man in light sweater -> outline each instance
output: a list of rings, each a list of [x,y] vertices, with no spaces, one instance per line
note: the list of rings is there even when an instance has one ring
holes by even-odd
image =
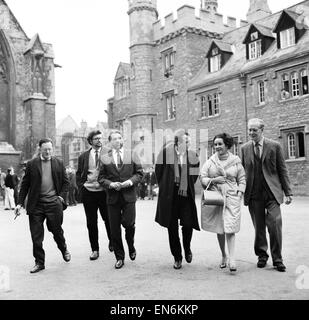
[[[35,260],[35,266],[29,273],[37,273],[45,268],[45,253],[43,248],[44,230],[44,221],[46,220],[48,229],[53,235],[58,247],[62,254],[64,261],[68,262],[72,259],[68,250],[64,236],[64,232],[62,228],[63,218],[63,209],[66,208],[64,202],[65,195],[68,190],[69,183],[63,163],[52,155],[53,149],[53,142],[49,139],[42,139],[39,143],[40,155],[27,163],[25,174],[22,181],[19,197],[18,204],[15,211],[16,216],[19,216],[21,207],[24,206],[25,200],[28,194],[28,199],[26,209],[29,216],[30,229],[33,245],[33,253]]]

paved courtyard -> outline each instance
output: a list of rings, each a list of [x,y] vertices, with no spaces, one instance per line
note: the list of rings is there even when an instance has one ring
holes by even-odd
[[[253,227],[246,207],[243,211],[241,232],[237,236],[237,259],[238,271],[236,275],[231,275],[229,270],[219,270],[220,253],[215,235],[204,231],[194,232],[192,244],[193,262],[189,265],[184,262],[182,270],[177,271],[172,268],[173,259],[169,251],[167,231],[154,222],[156,201],[137,201],[137,220],[136,239],[137,259],[133,262],[126,258],[124,269],[114,270],[115,257],[107,249],[108,244],[103,222],[99,221],[100,235],[100,258],[92,263],[89,259],[90,250],[83,206],[69,207],[65,213],[64,226],[65,234],[72,259],[70,263],[65,263],[52,238],[51,234],[46,231],[44,245],[46,253],[46,270],[32,276],[29,271],[34,265],[28,219],[24,211],[22,216],[15,220],[13,212],[4,210],[1,203],[0,208],[0,274],[0,300],[163,300],[279,300],[283,299],[300,300],[309,300],[309,198],[296,198],[291,206],[283,206],[283,256],[287,269],[287,273],[280,273],[274,270],[270,260],[267,269],[256,269],[256,258],[253,251]],[[9,272],[9,288],[4,288],[4,268]],[[197,205],[199,209],[200,200],[197,196]]]

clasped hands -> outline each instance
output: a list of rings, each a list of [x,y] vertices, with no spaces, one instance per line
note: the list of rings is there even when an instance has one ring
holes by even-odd
[[[110,185],[110,189],[115,189],[113,190],[120,191],[122,189],[128,188],[132,186],[132,182],[129,180],[126,181],[122,183],[120,182],[112,182]]]

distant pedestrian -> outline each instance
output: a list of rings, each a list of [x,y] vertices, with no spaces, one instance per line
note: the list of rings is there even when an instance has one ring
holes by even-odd
[[[284,193],[286,197],[286,204],[289,205],[292,201],[292,192],[289,179],[282,148],[278,142],[265,138],[263,134],[265,125],[262,119],[251,119],[248,124],[248,130],[251,141],[247,142],[241,149],[242,153],[242,162],[246,172],[247,185],[244,200],[249,209],[255,230],[255,243],[254,245],[255,253],[258,258],[257,267],[263,269],[266,265],[269,257],[267,252],[268,248],[266,233],[266,226],[270,236],[270,246],[273,265],[279,272],[285,272],[287,267],[283,264],[282,253],[282,219],[280,206],[284,201]]]
[[[71,167],[69,167],[68,174],[69,183],[68,201],[70,206],[75,206],[77,205],[76,194],[77,185],[76,182],[76,171]]]
[[[65,207],[64,197],[69,185],[63,162],[52,156],[53,150],[53,142],[49,139],[42,139],[39,143],[40,152],[39,156],[29,161],[27,164],[20,191],[18,204],[15,213],[18,216],[28,194],[28,199],[26,209],[29,216],[30,229],[33,245],[33,253],[35,260],[35,265],[29,273],[35,273],[39,272],[45,268],[45,253],[43,248],[44,230],[44,222],[46,219],[47,228],[53,235],[58,247],[62,254],[64,261],[68,262],[72,259],[68,250],[64,236],[64,232],[62,228],[63,218],[63,211]]]
[[[3,201],[3,205],[5,201],[5,179],[6,175],[3,171],[2,173],[2,169],[0,167],[0,197],[2,197]]]
[[[146,180],[148,196],[148,200],[153,200],[154,198],[154,193],[153,189],[156,187],[157,183],[155,174],[154,169],[155,168],[151,167],[147,170],[145,180]]]
[[[16,204],[18,201],[19,187],[19,183],[20,179],[17,175],[14,170],[14,168],[11,168],[11,172],[14,186],[14,200]]]
[[[14,174],[14,172],[12,168],[10,168],[7,170],[7,174],[5,180],[5,198],[4,209],[7,210],[13,210],[15,209],[14,190],[16,186],[16,180]]]

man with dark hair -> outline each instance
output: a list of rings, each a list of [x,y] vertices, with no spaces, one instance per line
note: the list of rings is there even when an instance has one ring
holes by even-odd
[[[99,248],[98,219],[98,215],[97,211],[99,210],[101,216],[105,224],[106,231],[109,241],[108,247],[110,252],[114,251],[111,241],[111,235],[106,202],[106,193],[103,186],[98,183],[98,177],[101,164],[101,158],[104,153],[102,142],[102,133],[99,131],[93,131],[89,133],[87,140],[91,147],[89,150],[80,155],[78,162],[78,168],[76,174],[76,182],[79,189],[79,193],[83,204],[86,216],[88,233],[92,252],[90,256],[90,260],[95,260],[99,258]]]
[[[168,230],[170,250],[174,258],[174,263],[173,268],[179,270],[182,266],[182,258],[183,258],[181,245],[179,237],[179,220],[182,227],[183,243],[183,247],[187,263],[191,263],[193,256],[191,249],[191,242],[193,233],[193,229],[200,231],[195,200],[195,183],[199,175],[199,159],[197,154],[193,150],[189,150],[190,144],[190,135],[183,130],[179,130],[175,135],[175,139],[164,146],[158,157],[155,168],[155,172],[159,188],[158,200],[155,221]]]
[[[42,139],[39,143],[39,156],[29,161],[27,164],[20,191],[18,204],[15,211],[16,216],[20,215],[20,210],[23,205],[28,194],[28,199],[26,209],[29,216],[30,228],[33,245],[33,253],[35,260],[35,266],[29,273],[37,273],[45,268],[45,253],[43,248],[44,232],[44,221],[47,220],[47,228],[53,235],[58,247],[62,254],[64,261],[68,262],[72,259],[67,247],[62,227],[63,219],[63,211],[66,207],[64,201],[65,195],[68,189],[69,184],[63,162],[52,156],[53,150],[53,142],[49,139]]]
[[[136,255],[136,251],[134,246],[135,224],[136,210],[135,206],[136,200],[136,187],[143,177],[143,170],[137,155],[132,154],[131,150],[126,150],[123,146],[123,139],[122,134],[118,131],[112,131],[108,138],[112,148],[104,157],[100,172],[99,179],[100,184],[107,189],[107,199],[108,211],[111,227],[112,240],[114,248],[116,260],[115,268],[118,269],[122,268],[124,264],[125,254],[121,234],[121,224],[125,229],[125,236],[128,246],[130,259],[135,261]]]
[[[268,258],[268,246],[266,234],[266,226],[270,236],[270,243],[273,266],[280,272],[285,272],[286,268],[283,262],[281,251],[282,251],[282,219],[280,205],[284,202],[284,193],[286,197],[286,204],[289,205],[292,201],[292,192],[288,175],[288,171],[285,162],[281,145],[277,142],[264,137],[264,122],[260,119],[251,119],[248,124],[248,130],[251,141],[247,142],[242,148],[242,162],[246,172],[247,185],[244,198],[245,204],[249,209],[255,230],[255,242],[254,247],[256,256],[258,256],[257,268],[265,268]]]
[[[15,208],[16,202],[14,198],[14,192],[16,185],[16,181],[13,168],[10,168],[7,170],[7,174],[5,180],[5,210],[15,210]]]

